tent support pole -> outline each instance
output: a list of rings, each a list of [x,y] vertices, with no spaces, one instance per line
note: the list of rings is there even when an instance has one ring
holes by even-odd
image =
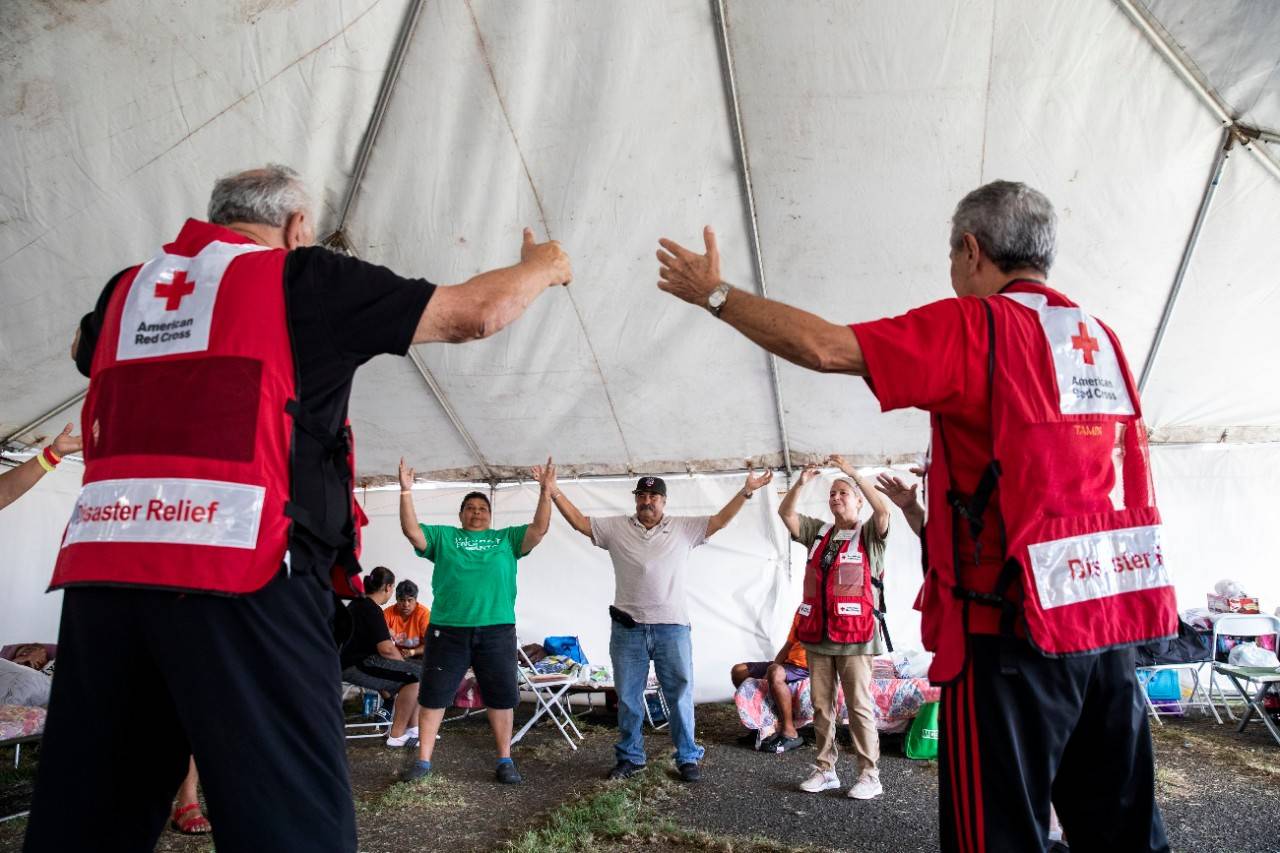
[[[1163,27],[1147,12],[1131,0],[1114,0],[1117,6],[1133,23],[1181,79],[1214,114],[1223,125],[1235,134],[1241,145],[1255,157],[1273,177],[1280,179],[1280,164],[1269,151],[1252,143],[1253,138],[1272,142],[1280,138],[1277,134],[1248,127],[1239,123],[1229,111],[1228,107],[1188,65],[1183,55],[1170,44]]]
[[[387,109],[406,56],[424,1],[414,0],[406,13],[372,113],[359,147],[351,179],[347,188],[334,229],[322,242],[328,244],[336,242],[345,247],[344,232],[348,217],[363,181],[373,149],[379,135]]]
[[[408,354],[411,361],[425,382],[440,406],[476,460],[492,488],[499,479],[488,463],[475,440],[463,423],[429,368],[415,349],[411,346]]]
[[[86,388],[67,400],[50,409],[6,435],[0,441],[0,450],[8,447],[9,443],[44,423],[56,417],[82,401],[87,394],[88,388]]]
[[[767,298],[767,286],[762,254],[757,212],[736,84],[731,46],[724,0],[711,0],[711,6],[718,33],[718,44],[724,88],[729,109],[741,184],[746,202],[751,246],[759,295]],[[767,357],[787,486],[791,484],[793,470],[781,383],[776,356],[768,353]]]
[[[1230,151],[1236,140],[1236,133],[1229,127],[1224,130],[1222,143],[1215,157],[1209,179],[1198,210],[1151,346],[1148,352],[1139,381],[1138,389],[1140,394],[1144,391],[1156,361],[1162,341],[1168,326],[1186,274],[1198,243],[1201,231],[1216,192]]]

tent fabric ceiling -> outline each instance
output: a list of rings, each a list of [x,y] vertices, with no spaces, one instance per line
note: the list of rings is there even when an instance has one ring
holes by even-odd
[[[486,342],[416,349],[477,449],[470,448],[409,360],[376,359],[359,374],[352,400],[362,474],[391,475],[402,453],[423,473],[440,478],[507,477],[549,455],[579,473],[734,469],[750,459],[779,464],[782,444],[767,357],[734,331],[656,290],[653,251],[659,234],[696,246],[704,222],[719,230],[727,280],[757,287],[742,169],[748,168],[769,295],[843,322],[871,319],[947,296],[948,215],[963,192],[994,178],[1025,180],[1046,192],[1060,211],[1059,260],[1052,280],[1117,329],[1137,371],[1147,356],[1222,137],[1222,125],[1114,2],[955,0],[950,6],[820,2],[724,4],[747,162],[738,159],[713,4],[500,3],[495,0],[451,0],[424,5],[343,234],[356,255],[445,284],[517,259],[522,225],[562,241],[574,257],[575,284],[543,295],[518,323]],[[263,161],[291,162],[318,197],[321,231],[332,227],[408,6],[387,0],[313,4],[252,0],[230,7],[105,1],[0,6],[0,109],[10,156],[0,166],[0,257],[4,258],[0,328],[0,437],[84,388],[65,356],[69,334],[110,273],[151,254],[185,216],[202,213],[212,177]],[[1276,315],[1280,180],[1239,150],[1228,161],[1146,391],[1147,420],[1156,431],[1280,428],[1280,402],[1262,365],[1280,365],[1280,340],[1262,325]],[[1223,102],[1256,127],[1280,128],[1279,14],[1265,1],[1216,4],[1212,18],[1186,0],[1154,0],[1144,7]],[[927,422],[918,411],[884,416],[861,381],[818,376],[783,363],[778,376],[792,454],[843,452],[867,461],[908,458],[924,448]],[[16,439],[32,442],[61,423],[44,423]]]

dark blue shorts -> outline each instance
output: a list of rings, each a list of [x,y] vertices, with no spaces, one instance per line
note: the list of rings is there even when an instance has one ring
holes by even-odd
[[[783,667],[786,673],[786,683],[793,683],[810,677],[808,669],[784,662]],[[765,678],[769,667],[775,661],[759,661],[746,663],[749,678],[761,679]]]

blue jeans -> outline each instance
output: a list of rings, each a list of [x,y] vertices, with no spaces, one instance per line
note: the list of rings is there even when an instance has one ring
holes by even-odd
[[[645,691],[651,659],[671,714],[670,727],[677,764],[701,761],[705,750],[695,742],[694,713],[692,690],[692,652],[689,625],[640,623],[632,629],[614,622],[611,627],[610,652],[618,701],[619,739],[615,747],[616,758],[641,765],[647,762],[643,737]]]

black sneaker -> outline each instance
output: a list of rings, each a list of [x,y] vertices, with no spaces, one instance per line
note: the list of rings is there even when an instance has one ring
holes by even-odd
[[[695,783],[701,780],[701,773],[699,765],[695,762],[687,762],[679,765],[678,768],[679,775],[681,780],[688,783]]]
[[[627,760],[619,760],[615,766],[607,773],[606,779],[611,780],[620,780],[627,779],[645,769],[646,765],[642,764],[636,764]]]
[[[805,742],[803,738],[798,736],[794,737],[788,737],[784,735],[779,735],[777,740],[773,745],[773,751],[777,753],[782,753],[802,747]]]
[[[415,760],[402,771],[399,778],[403,782],[413,782],[424,778],[430,775],[432,770],[430,762],[426,762],[419,760]]]
[[[778,743],[783,736],[779,733],[774,733],[761,741],[758,747],[759,751],[767,753],[777,752]]]
[[[505,761],[497,764],[495,772],[495,777],[498,782],[504,784],[520,784],[523,780],[513,761]]]

